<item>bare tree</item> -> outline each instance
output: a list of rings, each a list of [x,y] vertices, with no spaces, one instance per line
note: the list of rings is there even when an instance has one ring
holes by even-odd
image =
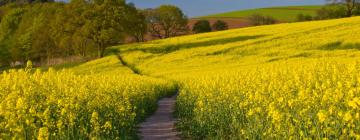
[[[148,27],[147,27],[150,34],[155,37],[158,38],[162,39],[163,38],[162,35],[162,30],[159,24],[158,18],[159,20],[159,15],[156,9],[145,9],[143,12],[143,13],[145,16],[146,22],[148,25]]]

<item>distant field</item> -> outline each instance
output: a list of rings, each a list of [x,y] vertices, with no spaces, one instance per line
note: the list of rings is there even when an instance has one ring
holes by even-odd
[[[278,20],[286,22],[291,22],[295,20],[298,14],[312,15],[312,16],[316,14],[316,10],[317,10],[322,6],[288,6],[284,7],[276,7],[262,8],[256,9],[242,10],[217,14],[210,15],[202,17],[200,18],[244,18],[254,14],[259,14],[272,16]]]

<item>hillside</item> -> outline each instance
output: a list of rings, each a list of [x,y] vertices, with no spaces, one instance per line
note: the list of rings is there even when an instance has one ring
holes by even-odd
[[[0,120],[0,138],[57,138],[84,139],[88,138],[111,139],[135,139],[137,125],[156,109],[156,100],[162,97],[177,94],[176,103],[177,127],[184,138],[199,139],[321,139],[353,139],[360,138],[360,94],[360,37],[360,17],[333,20],[292,23],[253,27],[171,38],[142,43],[114,46],[108,50],[110,55],[103,58],[58,71],[51,70],[43,72],[31,69],[31,65],[23,70],[13,70],[0,75]]]
[[[178,126],[182,131],[182,135],[196,139],[238,138],[243,139],[254,139],[258,138],[269,139],[307,138],[311,137],[322,138],[355,138],[360,128],[357,120],[360,112],[356,109],[360,102],[359,98],[360,72],[359,57],[360,59],[359,31],[360,17],[344,19],[298,23],[291,23],[247,28],[218,32],[179,37],[139,44],[127,45],[118,47],[124,60],[138,69],[141,73],[155,77],[160,77],[177,81],[180,85],[180,93],[177,99],[178,115],[180,119]],[[326,127],[326,132],[322,129]]]
[[[303,23],[289,23],[274,25],[244,28],[225,31],[178,37],[138,44],[131,44],[118,47],[125,60],[131,64],[136,65],[143,73],[150,74],[154,76],[166,76],[169,74],[175,74],[191,71],[191,72],[198,71],[221,69],[227,67],[251,66],[261,64],[267,64],[272,62],[308,60],[327,58],[347,58],[352,59],[357,56],[359,52],[354,50],[359,49],[357,45],[359,40],[356,36],[358,28],[353,27],[360,22],[359,16],[354,18],[349,18],[333,20],[307,22]]]
[[[298,14],[301,14],[315,16],[316,12],[321,6],[288,6],[284,7],[274,7],[264,8],[254,9],[235,11],[229,12],[216,14],[205,16],[199,18],[245,18],[251,15],[255,14],[259,14],[271,16],[278,20],[282,21],[283,22],[291,22],[295,21]]]

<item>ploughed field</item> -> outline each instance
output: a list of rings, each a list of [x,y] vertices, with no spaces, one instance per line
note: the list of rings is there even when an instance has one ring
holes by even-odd
[[[259,14],[267,16],[270,16],[280,21],[281,22],[294,22],[299,14],[314,16],[315,16],[317,12],[321,7],[320,5],[312,5],[308,6],[291,6],[273,7],[263,8],[253,9],[234,11],[228,12],[210,15],[202,17],[200,18],[246,18],[254,14]]]
[[[62,70],[53,70],[43,71],[31,69],[13,70],[3,73],[0,77],[0,138],[8,139],[12,137],[19,139],[45,138],[82,139],[86,138],[111,139],[136,139],[136,127],[147,116],[156,109],[156,101],[160,98],[179,92],[176,103],[177,128],[181,133],[181,137],[195,139],[318,139],[322,138],[343,139],[360,138],[360,50],[360,17],[344,19],[282,24],[246,28],[164,39],[145,43],[116,46],[110,49],[114,53],[104,58]],[[122,58],[122,64],[116,55]]]

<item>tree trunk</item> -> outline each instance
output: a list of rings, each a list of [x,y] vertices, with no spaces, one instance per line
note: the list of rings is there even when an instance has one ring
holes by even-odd
[[[105,53],[105,49],[106,49],[104,45],[103,46],[101,42],[98,48],[98,56],[99,58],[103,58]]]
[[[135,35],[134,37],[136,42],[142,42],[141,35]]]
[[[347,17],[351,17],[352,15],[353,8],[349,7],[348,6],[347,13]]]
[[[352,16],[353,12],[354,9],[356,4],[356,0],[350,0],[348,1],[347,2],[347,16],[350,17]]]
[[[165,29],[165,38],[169,38],[170,36],[170,31],[169,30],[171,29]]]
[[[105,49],[104,46],[101,50],[100,58],[103,58],[105,53]]]

